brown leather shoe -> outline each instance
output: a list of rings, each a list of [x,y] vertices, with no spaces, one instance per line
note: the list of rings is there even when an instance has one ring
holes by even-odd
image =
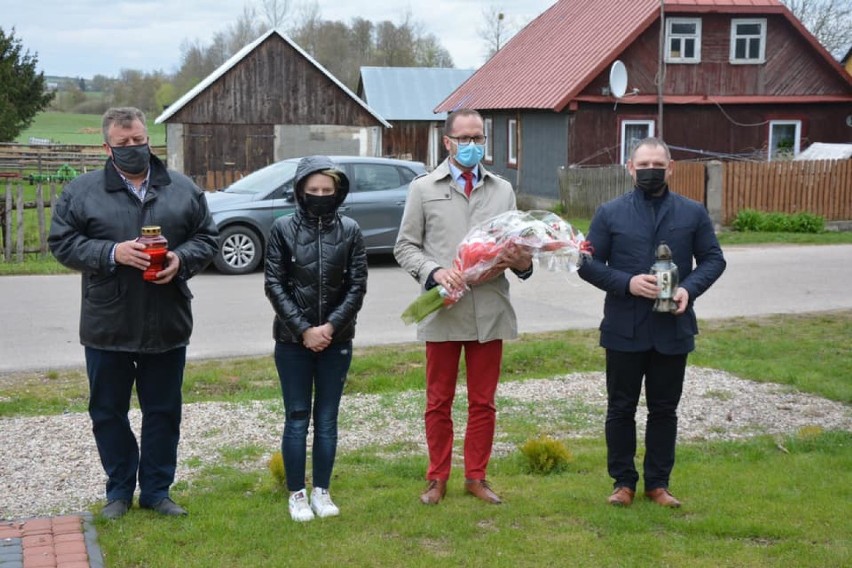
[[[423,504],[438,504],[445,495],[446,494],[447,480],[429,480],[426,490],[421,494],[420,499]]]
[[[681,502],[676,499],[669,491],[667,488],[657,488],[644,493],[651,500],[664,507],[677,508],[681,506]]]
[[[501,504],[502,502],[501,498],[490,488],[490,486],[486,480],[471,480],[469,479],[465,481],[465,490],[469,493],[482,500],[492,504]]]
[[[635,494],[635,491],[625,486],[618,486],[608,498],[608,503],[615,506],[621,506],[625,507],[630,506],[633,502]]]

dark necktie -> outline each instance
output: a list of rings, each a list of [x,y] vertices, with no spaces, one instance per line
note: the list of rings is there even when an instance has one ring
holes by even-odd
[[[466,196],[469,198],[474,186],[473,182],[474,176],[471,171],[466,171],[461,173],[461,176],[465,179],[465,184],[464,191]]]

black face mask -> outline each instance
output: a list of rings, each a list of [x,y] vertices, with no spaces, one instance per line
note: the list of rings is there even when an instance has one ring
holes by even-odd
[[[304,193],[304,209],[311,215],[317,217],[321,217],[326,215],[335,211],[336,207],[337,196],[333,194],[329,195],[321,196]]]
[[[147,143],[139,145],[131,146],[119,146],[121,147],[110,146],[112,152],[112,156],[115,166],[124,173],[132,175],[139,175],[146,171],[149,166],[150,160],[150,149]]]
[[[635,171],[636,175],[636,186],[647,194],[654,195],[661,193],[666,186],[666,182],[665,178],[667,169],[663,168],[647,168],[645,169],[638,169]]]

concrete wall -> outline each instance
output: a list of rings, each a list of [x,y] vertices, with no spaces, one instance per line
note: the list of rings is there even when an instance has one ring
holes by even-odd
[[[274,160],[278,161],[288,158],[315,154],[338,155],[380,156],[382,131],[380,127],[367,127],[324,125],[278,125],[275,127]],[[184,139],[184,125],[179,123],[168,123],[166,127],[166,146],[168,167],[180,172],[185,172]]]
[[[166,131],[167,167],[176,171],[184,172],[183,136],[184,132],[184,128],[183,124],[166,123]]]
[[[723,221],[723,164],[719,161],[711,161],[706,164],[706,208],[717,232],[721,229]]]
[[[366,127],[323,125],[276,125],[275,130],[276,139],[274,151],[275,161],[289,158],[316,154],[335,155],[380,156],[381,142],[381,129],[377,127]]]

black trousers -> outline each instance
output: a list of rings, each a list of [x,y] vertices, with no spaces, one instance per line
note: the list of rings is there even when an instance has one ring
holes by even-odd
[[[665,355],[653,350],[641,352],[622,352],[608,349],[606,353],[606,375],[608,402],[605,430],[608,454],[608,473],[614,480],[614,487],[625,486],[635,490],[638,480],[638,474],[634,462],[637,444],[635,416],[644,377],[648,415],[646,427],[643,473],[645,491],[668,487],[670,475],[674,465],[677,428],[677,409],[682,391],[687,358],[687,354]]]
[[[90,388],[89,411],[92,422],[94,435],[102,464],[107,475],[106,496],[108,501],[119,499],[132,501],[138,478],[140,490],[139,505],[152,506],[169,495],[169,489],[174,480],[180,431],[182,395],[181,391],[185,361],[186,348],[182,347],[164,353],[144,354],[101,350],[86,346],[85,351]],[[142,415],[140,443],[132,430],[128,416],[133,385],[135,384]]]

